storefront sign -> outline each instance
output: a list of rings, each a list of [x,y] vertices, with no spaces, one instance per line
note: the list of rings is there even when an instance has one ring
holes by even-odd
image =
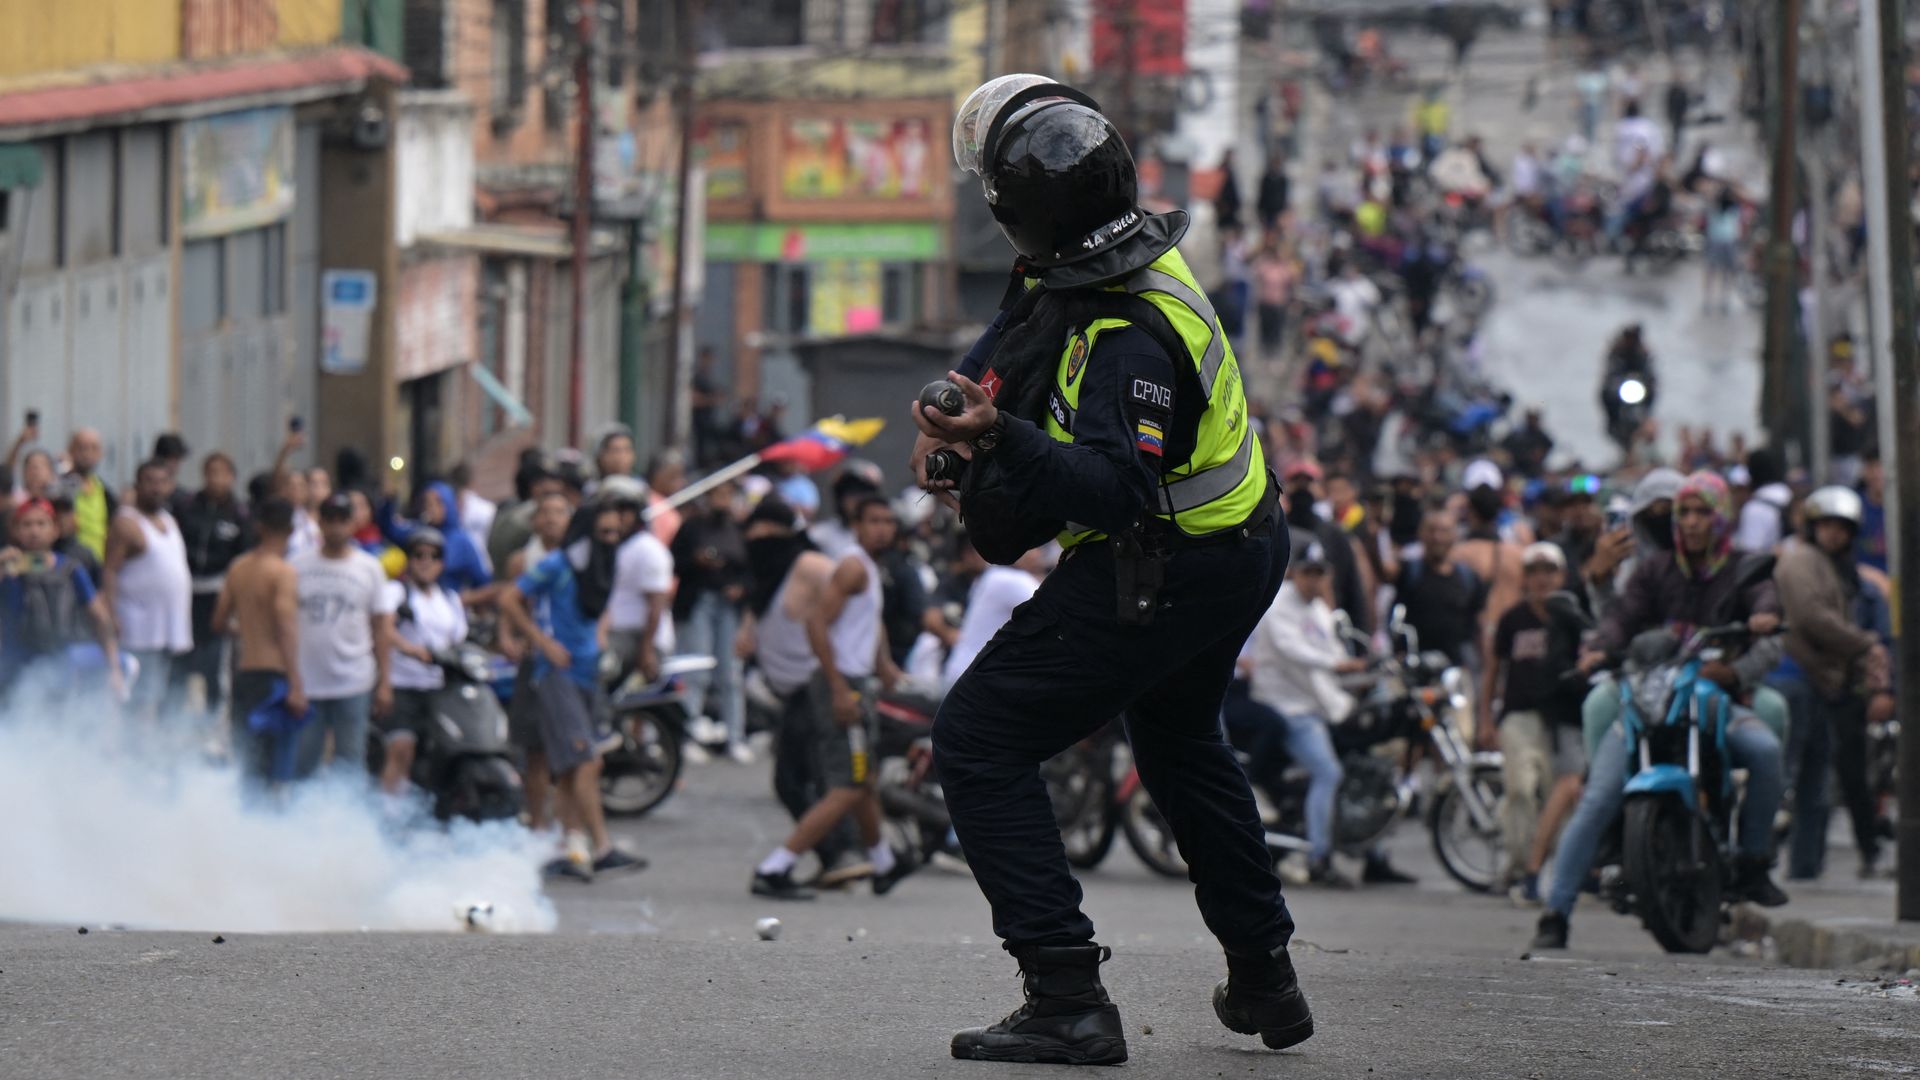
[[[744,198],[749,195],[748,150],[749,125],[743,120],[722,119],[703,122],[699,129],[700,159],[706,175],[706,198],[713,202]]]
[[[272,223],[288,215],[294,203],[294,124],[291,110],[282,106],[229,113],[186,121],[182,125],[183,166],[181,234],[189,239],[220,235]]]
[[[788,121],[782,133],[781,190],[789,198],[847,199],[920,199],[931,194],[933,150],[929,123],[923,119],[876,120],[807,118]]]
[[[946,247],[946,227],[933,222],[894,222],[863,224],[793,225],[776,223],[710,222],[705,231],[706,259],[717,261],[793,262],[841,259],[867,259],[898,262],[932,261],[943,257]]]
[[[322,274],[322,350],[320,366],[322,373],[334,375],[357,375],[364,371],[368,362],[372,318],[377,298],[377,278],[373,272],[354,270],[329,270]]]

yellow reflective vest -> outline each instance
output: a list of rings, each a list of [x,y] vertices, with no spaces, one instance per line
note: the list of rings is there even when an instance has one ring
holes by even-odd
[[[1207,399],[1189,460],[1163,472],[1155,498],[1156,516],[1177,526],[1187,536],[1202,536],[1237,526],[1253,513],[1265,491],[1266,471],[1261,445],[1250,426],[1242,380],[1235,356],[1215,313],[1177,249],[1170,249],[1148,266],[1105,288],[1140,296],[1159,310],[1185,345],[1186,361],[1193,365]],[[1131,325],[1128,319],[1101,317],[1070,337],[1056,368],[1055,395],[1066,404],[1068,416],[1078,411],[1081,371],[1103,333]],[[1069,523],[1058,539],[1064,547],[1102,538],[1105,534]],[[1051,411],[1044,421],[1045,432],[1058,441],[1071,443],[1074,437]],[[1182,358],[1171,357],[1177,368]]]

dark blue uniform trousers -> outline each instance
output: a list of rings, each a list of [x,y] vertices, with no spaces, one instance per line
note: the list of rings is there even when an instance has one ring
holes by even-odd
[[[1289,549],[1285,526],[1276,513],[1269,535],[1181,550],[1171,557],[1157,617],[1149,626],[1124,626],[1116,621],[1116,583],[1111,544],[1076,547],[988,644],[946,696],[933,727],[935,760],[962,848],[992,911],[994,929],[1008,947],[1084,944],[1093,937],[1093,925],[1080,909],[1082,891],[1071,873],[1038,765],[1123,712],[1141,779],[1167,821],[1188,866],[1204,922],[1229,952],[1255,955],[1286,944],[1293,931],[1247,779],[1221,729],[1221,706],[1241,647],[1263,616],[1284,578]]]

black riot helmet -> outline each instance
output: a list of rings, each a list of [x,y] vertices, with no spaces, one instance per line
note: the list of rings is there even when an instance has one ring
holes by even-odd
[[[981,176],[992,214],[1016,252],[1032,267],[1054,267],[1091,257],[1138,231],[1148,216],[1137,205],[1137,172],[1130,152],[1116,127],[1101,113],[1095,100],[1078,91],[1038,75],[1005,75],[980,86],[969,97],[954,121],[954,148],[957,165]]]

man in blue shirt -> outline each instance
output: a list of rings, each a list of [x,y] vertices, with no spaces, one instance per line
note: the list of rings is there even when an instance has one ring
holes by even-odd
[[[78,669],[104,657],[109,687],[117,698],[124,690],[110,614],[85,567],[52,549],[59,536],[52,505],[43,499],[32,499],[16,507],[11,522],[15,546],[0,548],[0,696],[11,692],[30,668],[54,668],[48,688],[78,684]],[[87,643],[98,641],[98,653]]]
[[[619,510],[608,506],[583,510],[569,534],[570,542],[526,571],[500,595],[501,614],[534,647],[533,674],[547,764],[554,781],[560,819],[569,834],[584,830],[592,843],[591,853],[572,849],[549,869],[562,875],[590,881],[594,873],[644,868],[645,862],[614,847],[607,830],[600,795],[601,760],[592,719],[602,704],[598,685],[599,625],[611,588],[615,554],[624,537]],[[532,616],[529,600],[545,600],[540,620]]]

